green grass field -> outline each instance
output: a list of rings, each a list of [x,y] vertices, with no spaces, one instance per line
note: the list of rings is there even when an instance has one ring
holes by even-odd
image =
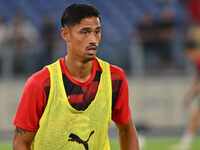
[[[145,145],[143,150],[169,150],[170,146],[178,142],[179,139],[177,138],[165,138],[167,137],[163,138],[164,137],[160,138],[146,138]],[[12,146],[11,142],[0,142],[0,150],[12,150]],[[118,141],[116,140],[111,139],[110,142],[111,146],[111,150],[120,150]],[[199,150],[200,148],[200,137],[199,137],[194,140],[193,145],[191,150]]]
[[[144,149],[142,150],[169,150],[171,146],[179,142],[179,139],[178,138],[174,138],[170,137],[172,138],[147,138],[146,140],[146,144],[145,142]],[[195,138],[195,139],[193,143],[192,148],[191,150],[199,150],[200,148],[200,136],[199,138]]]

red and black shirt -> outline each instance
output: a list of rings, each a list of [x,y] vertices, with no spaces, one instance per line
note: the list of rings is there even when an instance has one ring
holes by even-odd
[[[48,70],[49,69],[45,68],[31,76],[28,80],[24,88],[23,94],[13,123],[14,125],[27,130],[32,131],[37,131],[39,127],[39,121],[41,117],[48,102],[48,98],[50,90],[50,75]],[[88,81],[84,82],[84,83],[76,81],[70,74],[67,69],[64,62],[64,57],[60,61],[64,85],[67,97],[71,106],[78,110],[85,110],[90,104],[95,97],[98,87],[102,71],[100,65],[96,59],[93,60],[93,69],[92,74]],[[130,116],[130,111],[128,99],[128,84],[125,75],[124,71],[118,67],[113,65],[110,65],[112,85],[112,119],[115,123],[120,124],[127,124],[129,120]]]

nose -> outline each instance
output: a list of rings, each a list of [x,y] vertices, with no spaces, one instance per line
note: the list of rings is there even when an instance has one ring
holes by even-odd
[[[98,38],[95,34],[91,34],[90,37],[90,41],[89,42],[93,44],[97,44],[98,42]]]

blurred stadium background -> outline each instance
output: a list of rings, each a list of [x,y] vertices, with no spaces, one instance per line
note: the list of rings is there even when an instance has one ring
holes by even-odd
[[[60,35],[60,18],[64,9],[72,3],[84,3],[93,5],[98,8],[101,14],[103,31],[102,39],[98,53],[98,57],[121,67],[125,70],[129,84],[130,104],[133,119],[136,125],[139,135],[145,138],[146,143],[145,150],[163,150],[171,144],[177,141],[183,133],[188,121],[192,109],[196,107],[195,101],[188,110],[184,110],[182,106],[182,101],[193,80],[196,71],[194,65],[186,59],[183,53],[185,40],[189,38],[197,42],[200,48],[200,0],[104,0],[61,0],[57,1],[53,0],[0,0],[0,95],[1,99],[0,112],[0,143],[4,143],[1,149],[6,149],[4,145],[9,145],[12,140],[12,133],[14,129],[12,122],[19,103],[25,82],[30,75],[39,70],[45,65],[54,61],[66,54],[66,46]],[[117,138],[116,129],[112,123],[109,133],[114,143]],[[199,150],[200,146],[197,137],[194,145],[194,150]],[[200,132],[198,132],[196,137],[200,136]],[[152,138],[156,140],[151,142]],[[162,145],[160,149],[159,145]]]

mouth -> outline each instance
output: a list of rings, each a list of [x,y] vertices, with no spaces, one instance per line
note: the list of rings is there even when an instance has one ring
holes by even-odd
[[[92,55],[96,54],[97,48],[96,46],[92,46],[88,48],[87,51],[90,55]]]
[[[92,46],[88,48],[86,49],[88,50],[96,50],[98,48],[96,46]]]

